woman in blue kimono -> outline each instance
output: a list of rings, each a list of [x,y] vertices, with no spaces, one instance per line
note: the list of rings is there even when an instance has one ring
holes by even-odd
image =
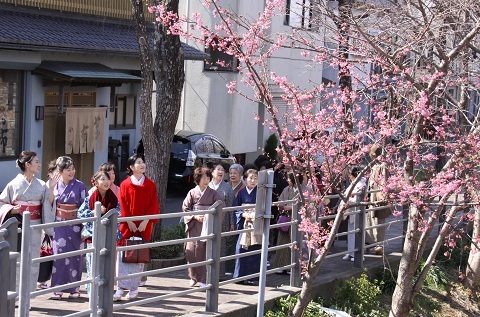
[[[247,204],[256,204],[256,199],[258,176],[258,171],[254,169],[250,169],[245,172],[246,186],[239,191],[234,201],[234,206],[241,206]],[[260,268],[261,254],[256,254],[236,259],[234,276],[232,277],[236,278],[260,272]],[[236,254],[257,250],[261,249],[261,235],[259,238],[251,233],[241,233],[238,239],[236,247]],[[238,210],[235,212],[236,220],[236,230],[241,230],[248,227],[253,227],[254,214],[254,210]],[[243,282],[249,284],[254,284],[259,278],[254,278]]]
[[[75,174],[75,167],[72,159],[67,156],[62,156],[57,159],[56,163],[59,172],[61,176],[59,180],[51,189],[53,192],[53,207],[56,208],[56,222],[61,221],[77,219],[77,215],[78,209],[85,199],[87,191],[86,187],[84,183],[74,178]],[[83,258],[79,255],[61,259],[54,260],[52,272],[51,285],[52,287],[74,282],[81,281]],[[84,242],[81,236],[82,224],[77,225],[70,225],[54,228],[53,251],[56,254],[79,250],[83,247]],[[69,293],[68,298],[75,299],[80,297],[79,287],[65,288],[63,291]],[[55,292],[50,299],[61,299],[64,292]]]

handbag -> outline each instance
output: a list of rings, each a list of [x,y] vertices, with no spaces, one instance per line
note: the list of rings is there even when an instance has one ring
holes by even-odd
[[[150,261],[150,249],[148,248],[143,248],[139,249],[129,250],[123,251],[122,260],[122,262],[127,263],[149,263]],[[125,246],[137,245],[144,244],[145,242],[142,237],[141,239],[131,239],[125,240]]]
[[[53,260],[45,262],[41,262],[39,266],[39,273],[37,281],[41,283],[43,283],[47,281],[51,278],[53,265]],[[46,233],[45,235],[41,245],[40,252],[40,257],[43,257],[53,255],[52,241],[50,237]]]
[[[292,221],[291,220],[289,216],[287,214],[283,213],[279,216],[279,218],[276,224],[280,224],[284,223]],[[290,225],[285,225],[287,226],[283,226],[279,227],[280,230],[284,232],[288,232],[290,229]]]

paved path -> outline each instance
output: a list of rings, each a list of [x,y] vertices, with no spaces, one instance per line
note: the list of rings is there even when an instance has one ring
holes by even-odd
[[[205,291],[180,297],[172,298],[142,306],[137,306],[115,313],[114,316],[177,316],[196,311],[204,310],[205,298]],[[73,300],[64,299],[60,300],[49,300],[47,295],[34,298],[31,302],[30,316],[63,316],[87,309],[88,305],[88,298],[83,288],[81,299]],[[157,275],[148,278],[147,286],[140,288],[140,298],[144,299],[155,295],[166,294],[190,289],[186,270]],[[226,311],[227,307],[249,305],[255,302],[258,286],[229,284],[221,287],[219,312]],[[318,278],[318,283],[326,283],[338,278],[345,278],[352,275],[359,274],[362,270],[354,267],[352,262],[343,261],[340,257],[328,258],[321,268],[321,272]],[[390,256],[366,255],[365,268],[383,267],[390,261],[398,261],[402,240],[400,239],[385,244],[386,253]],[[266,287],[267,293],[273,292],[280,287],[289,285],[289,275],[270,274],[267,278],[267,283]],[[387,238],[397,236],[402,232],[401,223],[395,223],[387,232]],[[336,241],[331,253],[346,251],[346,240]]]

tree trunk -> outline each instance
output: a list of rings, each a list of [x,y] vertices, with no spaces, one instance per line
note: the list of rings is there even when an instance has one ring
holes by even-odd
[[[160,209],[162,211],[165,206],[166,193],[171,145],[180,109],[181,94],[184,80],[184,56],[179,36],[173,35],[167,35],[164,27],[156,23],[153,44],[154,50],[152,55],[149,43],[144,13],[143,0],[132,0],[132,13],[139,43],[142,80],[141,84],[140,107],[141,131],[147,168],[146,174],[156,184]],[[157,87],[156,116],[155,122],[153,122],[152,111],[153,74],[154,72]],[[178,13],[178,0],[176,1],[167,1],[167,9],[174,12]],[[159,239],[161,231],[161,221],[159,221],[154,230],[152,239]]]
[[[480,209],[477,205],[474,209],[475,215],[473,226],[473,230],[471,246],[466,270],[466,274],[464,282],[464,285],[469,288],[476,291],[480,288],[480,248],[479,244],[480,240]]]
[[[406,317],[413,306],[413,281],[415,273],[420,261],[424,249],[420,247],[420,240],[422,233],[418,228],[419,212],[417,207],[412,204],[409,211],[408,227],[407,231],[401,260],[400,262],[396,288],[392,297],[392,306],[389,315],[391,317]]]
[[[292,312],[292,316],[297,317],[301,317],[312,299],[312,294],[311,289],[313,288],[320,266],[320,264],[308,269],[306,273],[304,274],[303,279],[302,287],[299,296],[299,298]]]
[[[167,34],[166,27],[156,21],[155,26],[154,53],[154,68],[155,80],[157,85],[156,98],[156,116],[154,125],[155,143],[156,148],[159,152],[155,160],[159,182],[158,188],[159,197],[162,197],[160,205],[163,211],[165,204],[170,158],[171,146],[181,106],[181,96],[185,77],[184,70],[184,55],[179,36]],[[168,11],[178,14],[179,0],[170,0],[165,2]],[[156,226],[154,233],[155,238],[160,236],[160,226]]]

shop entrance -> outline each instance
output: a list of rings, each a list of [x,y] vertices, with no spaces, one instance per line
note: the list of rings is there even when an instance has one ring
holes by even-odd
[[[43,179],[47,179],[47,166],[49,162],[61,156],[65,155],[66,129],[66,118],[65,109],[68,107],[95,107],[96,101],[96,93],[89,91],[76,92],[72,91],[64,92],[63,101],[63,107],[59,107],[59,91],[45,91],[45,103],[43,137]],[[90,179],[94,171],[94,152],[89,153],[75,154],[67,154],[74,160],[76,171],[76,178],[85,183],[88,189],[91,187]]]

